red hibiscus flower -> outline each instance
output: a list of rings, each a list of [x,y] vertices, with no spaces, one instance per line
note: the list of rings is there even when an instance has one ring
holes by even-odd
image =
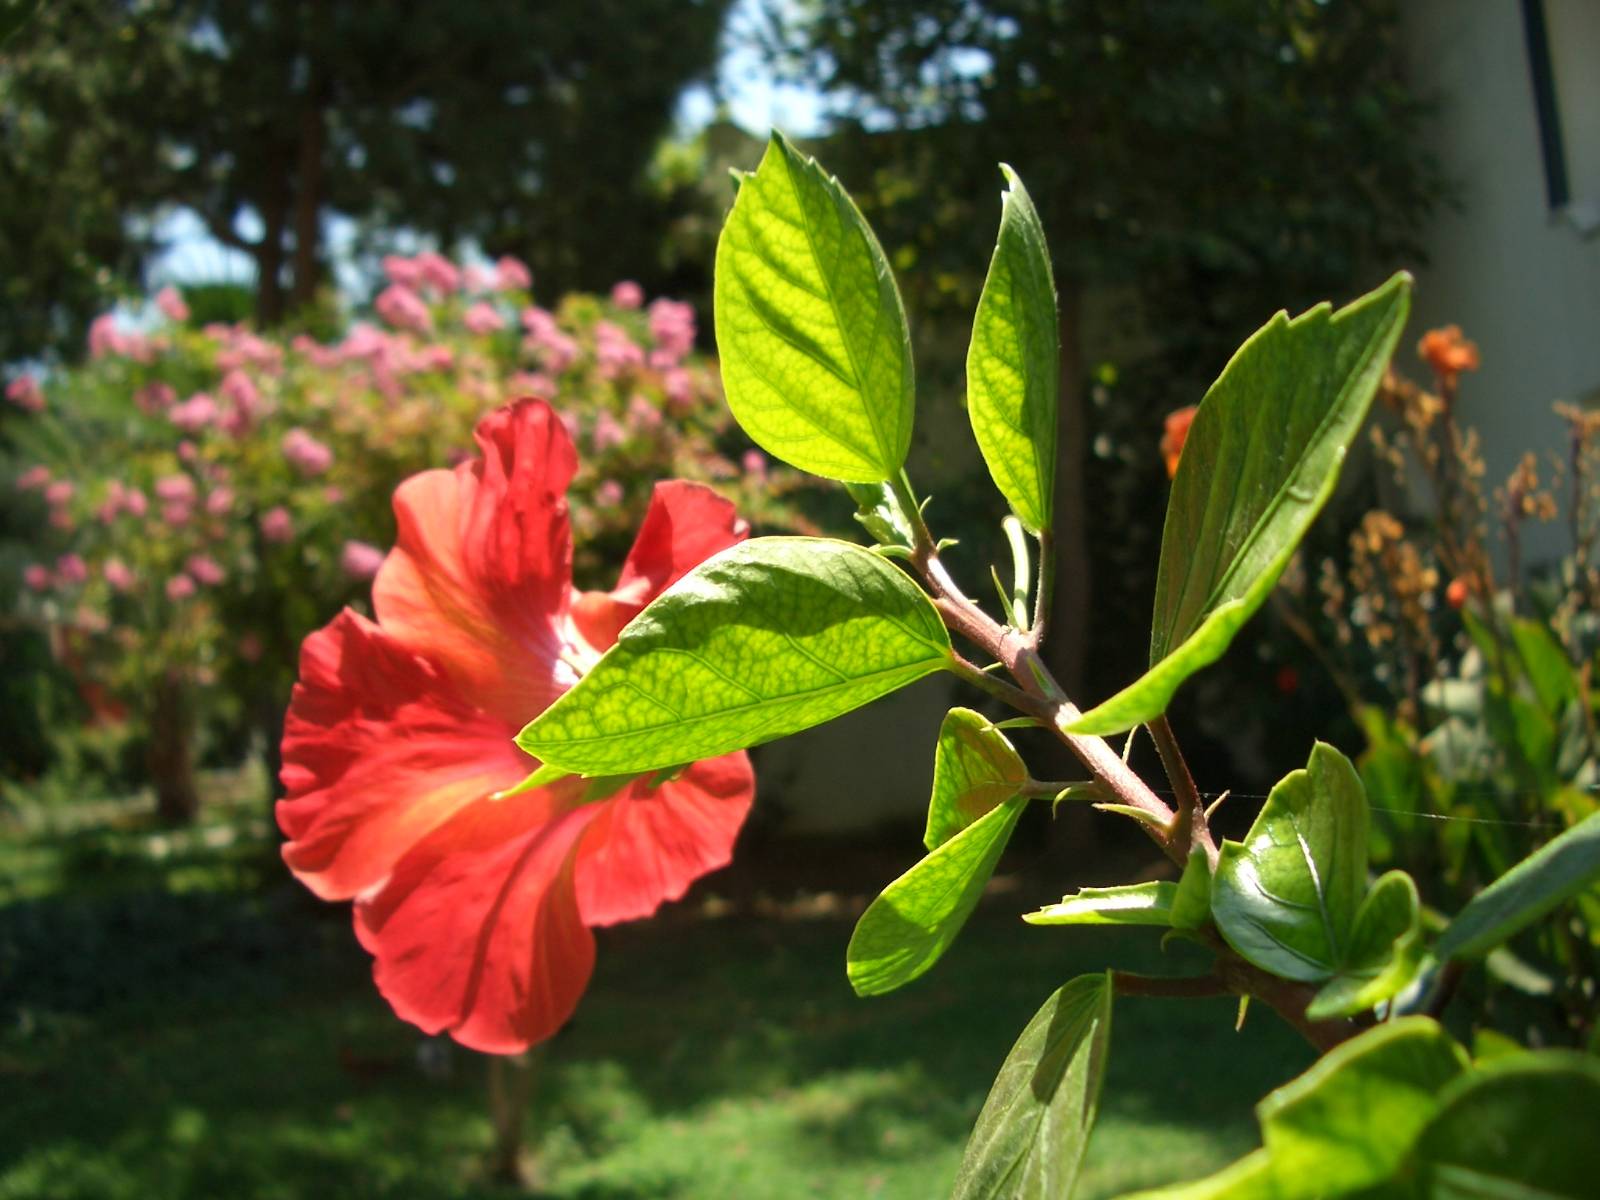
[[[585,803],[585,781],[573,779],[499,798],[539,765],[512,743],[518,731],[577,680],[645,604],[704,558],[745,538],[747,529],[730,504],[699,484],[660,483],[614,592],[578,594],[571,584],[571,546],[565,491],[576,469],[575,451],[560,421],[539,401],[522,401],[485,417],[475,433],[482,455],[453,469],[419,473],[396,489],[397,542],[373,582],[374,622],[348,610],[305,640],[282,743],[286,797],[277,807],[286,863],[301,881],[326,900],[354,899],[356,935],[374,957],[376,985],[403,1019],[476,1049],[509,1054],[551,1036],[568,1019],[587,984],[595,956],[591,927],[645,917],[727,859],[754,794],[753,774],[743,752],[691,765],[672,780],[639,779],[598,801]]]

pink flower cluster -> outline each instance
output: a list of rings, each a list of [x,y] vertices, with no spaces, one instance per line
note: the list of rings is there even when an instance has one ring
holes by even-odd
[[[552,374],[561,374],[575,363],[580,353],[577,342],[561,330],[552,314],[542,308],[531,306],[522,311],[520,318],[527,335],[524,340],[524,348],[539,356],[543,369]]]
[[[696,334],[695,314],[691,305],[662,298],[651,303],[649,310],[649,327],[651,336],[657,347],[657,353],[652,355],[652,365],[659,368],[675,365],[692,351]]]
[[[289,430],[283,437],[281,444],[284,455],[290,463],[303,477],[309,478],[324,474],[333,464],[333,452],[304,429],[298,426]]]
[[[603,378],[613,379],[643,366],[645,361],[644,351],[629,336],[626,331],[611,322],[599,321],[594,328],[596,363]]]
[[[150,363],[163,345],[139,333],[125,332],[119,329],[114,314],[106,313],[95,319],[91,324],[88,337],[89,352],[92,358],[114,357],[127,358],[140,363]]]
[[[45,406],[45,398],[41,387],[37,379],[31,375],[23,374],[14,379],[7,386],[5,392],[6,398],[12,403],[25,411],[33,413],[41,412]]]

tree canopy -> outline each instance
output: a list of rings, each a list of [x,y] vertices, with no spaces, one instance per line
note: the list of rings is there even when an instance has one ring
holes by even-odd
[[[727,0],[488,0],[471,4],[378,0],[80,0],[44,6],[0,51],[0,169],[9,184],[0,211],[0,248],[6,281],[0,296],[0,359],[68,343],[117,279],[132,280],[151,252],[157,217],[190,209],[220,241],[249,255],[257,269],[257,316],[269,324],[311,298],[326,269],[327,218],[342,214],[373,239],[404,229],[447,245],[471,238],[488,252],[526,256],[551,289],[608,284],[621,274],[649,272],[660,224],[645,175],[683,88],[715,67]]]

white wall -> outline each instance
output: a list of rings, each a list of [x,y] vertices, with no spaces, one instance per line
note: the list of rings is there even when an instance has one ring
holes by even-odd
[[[1419,270],[1414,316],[1398,361],[1409,369],[1417,364],[1413,349],[1423,329],[1457,323],[1482,349],[1483,369],[1462,379],[1463,415],[1482,432],[1491,485],[1502,481],[1525,450],[1554,451],[1563,448],[1561,425],[1549,410],[1556,399],[1600,401],[1600,236],[1582,237],[1566,214],[1549,211],[1531,78],[1519,4],[1512,0],[1411,0],[1403,5],[1413,85],[1438,99],[1434,149],[1446,170],[1461,186],[1462,211],[1441,213],[1427,240],[1432,264]],[[1589,189],[1600,185],[1589,163],[1600,169],[1600,132],[1600,0],[1545,0],[1556,73],[1576,204],[1600,201]],[[1526,539],[1529,558],[1557,556],[1567,548],[1558,528],[1548,528]]]

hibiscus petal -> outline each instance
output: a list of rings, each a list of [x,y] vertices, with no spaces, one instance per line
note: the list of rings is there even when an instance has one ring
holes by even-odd
[[[543,402],[529,400],[499,410],[482,419],[475,435],[483,454],[449,471],[426,471],[407,480],[395,492],[398,539],[374,581],[373,604],[383,628],[443,667],[460,689],[482,707],[521,727],[576,681],[563,634],[570,593],[571,545],[565,491],[576,469],[576,453],[563,425]]]
[[[445,1029],[464,1046],[490,1053],[515,1053],[554,1034],[568,1020],[588,982],[594,959],[594,938],[580,917],[572,881],[577,842],[600,811],[597,805],[565,809],[549,788],[497,801],[483,800],[464,808],[402,858],[382,891],[357,903],[356,930],[364,946],[377,957],[373,973],[379,989],[400,1017],[433,1034]]]
[[[602,650],[612,645],[621,629],[656,596],[709,556],[743,540],[749,535],[749,525],[737,516],[734,506],[707,486],[674,479],[658,483],[653,490],[651,503],[613,591],[581,593],[573,602],[572,620],[590,646]]]
[[[738,752],[691,765],[678,778],[652,791],[639,781],[603,803],[603,811],[585,835],[578,856],[576,883],[578,904],[586,925],[607,925],[649,916],[665,901],[679,899],[696,879],[730,861],[734,843],[754,798],[754,776],[746,753]]]
[[[299,676],[285,721],[282,778],[287,796],[275,809],[279,825],[289,840],[282,850],[286,863],[319,897],[346,899],[381,883],[411,845],[467,803],[518,782],[537,764],[513,745],[514,728],[466,703],[440,673],[373,623],[348,610],[303,642]]]

